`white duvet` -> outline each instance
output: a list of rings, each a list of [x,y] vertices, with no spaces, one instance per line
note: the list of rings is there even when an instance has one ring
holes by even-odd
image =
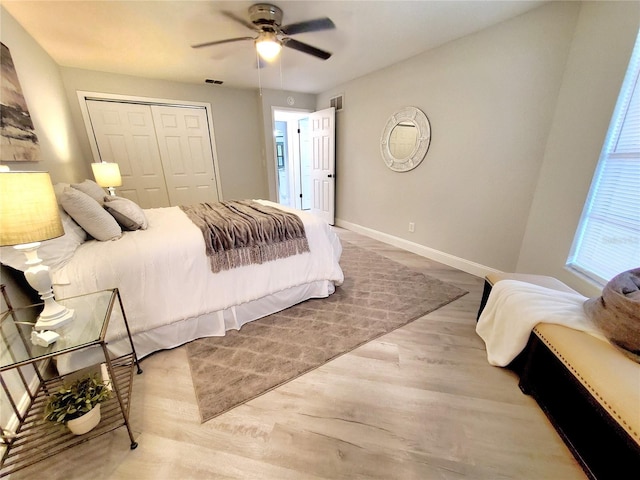
[[[161,208],[145,210],[149,224],[148,229],[124,233],[120,239],[106,242],[88,241],[81,245],[67,264],[52,273],[56,297],[63,298],[90,292],[117,287],[120,291],[132,335],[138,333],[250,302],[290,288],[314,282],[323,284],[321,296],[328,296],[344,279],[339,263],[342,248],[338,237],[328,224],[309,213],[291,209],[266,201],[259,202],[295,213],[300,216],[304,223],[310,251],[275,261],[232,269],[214,274],[210,269],[201,232],[178,207]],[[122,338],[126,334],[122,321],[111,321],[108,339]]]

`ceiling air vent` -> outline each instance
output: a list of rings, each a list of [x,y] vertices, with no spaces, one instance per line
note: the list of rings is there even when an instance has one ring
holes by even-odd
[[[336,112],[341,111],[343,110],[344,102],[344,94],[340,94],[330,99],[330,105],[331,107],[335,107]]]

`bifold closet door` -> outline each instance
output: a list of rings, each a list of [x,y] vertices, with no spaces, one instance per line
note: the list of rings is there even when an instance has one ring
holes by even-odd
[[[213,156],[206,112],[204,108],[152,105],[87,99],[86,101],[92,128],[101,160],[118,163],[121,171],[123,185],[117,188],[117,194],[135,201],[143,208],[151,208],[191,204],[219,200],[213,165]]]
[[[143,208],[165,207],[170,205],[158,145],[157,137],[152,115],[149,105],[88,100],[86,102],[101,161],[118,163],[121,173],[123,185],[117,188],[117,195],[132,199]]]
[[[213,157],[210,134],[207,120],[206,109],[197,107],[183,107],[152,105],[151,107],[167,189],[171,205],[187,205],[204,202],[213,202],[218,200],[218,194],[213,165]]]

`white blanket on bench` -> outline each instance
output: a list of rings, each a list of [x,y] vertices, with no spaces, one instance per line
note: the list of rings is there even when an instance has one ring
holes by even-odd
[[[538,323],[548,323],[561,325],[590,334],[606,342],[605,337],[584,312],[583,303],[587,298],[577,293],[564,292],[520,281],[504,279],[498,282],[493,286],[485,307],[477,323],[476,331],[486,344],[488,362],[496,366],[507,366],[525,347],[531,332]]]

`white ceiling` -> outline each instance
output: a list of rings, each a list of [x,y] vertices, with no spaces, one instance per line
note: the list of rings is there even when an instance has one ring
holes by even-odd
[[[1,0],[4,7],[59,65],[84,69],[191,83],[203,83],[206,78],[222,80],[226,86],[253,88],[261,87],[311,93],[317,93],[400,61],[457,38],[470,34],[539,6],[544,0],[528,1],[481,0],[469,1],[397,0],[375,1],[322,1],[304,0],[271,2],[284,10],[283,25],[326,16],[333,20],[337,29],[296,35],[295,39],[334,53],[331,58],[324,61],[288,48],[283,49],[281,60],[258,71],[252,41],[247,41],[195,49],[189,45],[233,37],[254,36],[253,32],[219,13],[226,10],[248,21],[247,8],[255,2],[241,1],[228,2],[175,0],[153,1],[82,0],[58,1]]]

